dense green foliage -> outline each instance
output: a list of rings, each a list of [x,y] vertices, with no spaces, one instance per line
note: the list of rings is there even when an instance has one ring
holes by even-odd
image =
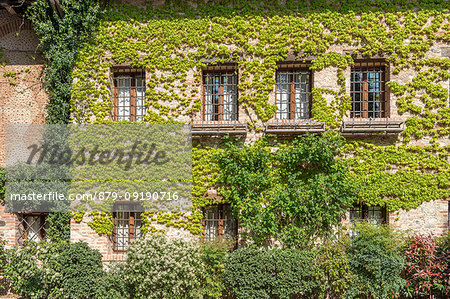
[[[0,276],[4,277],[4,269],[6,265],[7,261],[7,253],[5,247],[6,241],[0,239]],[[5,286],[2,284],[0,284],[0,290],[4,289]]]
[[[356,275],[350,271],[350,258],[347,254],[348,245],[350,240],[345,236],[343,236],[338,239],[325,242],[319,245],[315,250],[316,253],[314,262],[316,269],[318,284],[318,288],[315,295],[319,298],[345,298],[347,291],[354,282]]]
[[[352,203],[356,202],[355,191],[348,179],[348,170],[342,160],[335,159],[344,140],[337,137],[322,137],[311,135],[293,140],[288,146],[281,144],[270,145],[265,139],[260,140],[253,145],[240,147],[232,143],[219,158],[218,162],[221,172],[218,180],[223,186],[221,192],[232,204],[232,208],[240,223],[247,231],[246,237],[259,245],[265,244],[273,238],[282,242],[284,247],[305,247],[311,245],[319,238],[325,237],[331,232],[333,227],[339,226],[343,216]]]
[[[102,270],[100,253],[88,247],[86,243],[55,243],[51,246],[46,243],[31,243],[24,247],[14,249],[5,254],[0,251],[0,261],[5,258],[5,275],[18,294],[27,298],[106,298],[110,299],[129,298],[230,298],[365,298],[396,298],[400,296],[412,297],[433,295],[437,298],[448,298],[449,264],[449,234],[439,238],[418,236],[406,238],[385,226],[358,225],[352,238],[344,235],[306,250],[293,249],[244,247],[230,253],[224,244],[206,244],[202,247],[180,240],[170,240],[163,236],[154,236],[148,240],[139,240],[131,246],[125,263],[120,262],[109,264]]]
[[[4,203],[5,189],[5,179],[6,181],[5,173],[5,169],[2,167],[0,167],[0,204],[2,204]]]
[[[126,263],[116,262],[118,263],[107,264],[106,267],[105,274],[99,278],[95,292],[92,298],[105,299],[117,299],[132,298],[129,292],[128,286],[126,285],[124,275],[126,267]]]
[[[230,247],[226,242],[213,242],[209,243],[206,243],[202,246],[201,251],[201,258],[205,268],[201,287],[203,296],[206,298],[222,298],[225,290],[224,278],[225,270],[225,264],[227,253],[226,249]]]
[[[225,282],[231,295],[236,296],[236,298],[290,298],[302,295],[306,298],[313,294],[313,290],[318,287],[318,282],[315,278],[316,273],[313,265],[314,256],[312,252],[308,251],[301,251],[294,249],[287,249],[281,250],[277,249],[271,250],[251,248],[243,248],[235,251],[228,258],[225,269]]]
[[[46,218],[46,222],[48,223],[47,235],[50,241],[57,241],[66,240],[70,238],[70,214],[65,212],[60,213],[49,213]]]
[[[401,277],[401,272],[405,265],[405,258],[401,253],[403,244],[399,236],[387,226],[372,226],[363,223],[356,226],[354,234],[351,240],[350,246],[347,251],[349,259],[350,269],[356,276],[348,291],[351,296],[359,298],[364,295],[370,295],[376,298],[387,298],[398,297],[401,291],[406,284],[406,280]]]
[[[9,252],[5,272],[6,276],[10,282],[12,287],[19,295],[34,298],[87,298],[94,294],[97,287],[97,281],[103,274],[101,258],[101,254],[96,250],[92,249],[85,243],[78,243],[60,242],[58,243],[52,243],[30,244],[26,246],[14,249]]]
[[[162,236],[155,235],[149,238],[137,240],[127,249],[126,269],[124,273],[125,281],[129,288],[134,298],[196,298],[200,296],[200,292],[201,276],[204,270],[203,264],[201,260],[199,247],[192,243],[187,242],[181,239],[170,240]]]
[[[97,0],[80,1],[72,0],[61,0],[62,16],[58,13],[57,9],[51,6],[49,1],[43,0],[33,1],[27,13],[29,18],[33,23],[33,29],[40,37],[40,46],[47,64],[44,81],[45,86],[49,93],[49,102],[47,106],[47,114],[46,121],[51,124],[58,123],[69,123],[72,83],[72,70],[80,50],[81,45],[92,33],[98,21],[101,11]]]

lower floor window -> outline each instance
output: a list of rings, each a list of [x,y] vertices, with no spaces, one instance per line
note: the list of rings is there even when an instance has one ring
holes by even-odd
[[[217,205],[211,206],[205,209],[205,218],[203,221],[204,230],[204,234],[205,240],[210,241],[220,238],[231,240],[236,239],[237,235],[237,220],[233,218],[232,213],[231,206],[228,204],[221,204]]]
[[[18,214],[19,223],[18,228],[18,238],[17,240],[19,245],[22,245],[26,243],[33,242],[47,241],[47,234],[48,224],[46,221],[47,214],[38,214]]]
[[[354,225],[353,224],[357,222],[365,221],[371,224],[382,224],[387,223],[387,215],[385,207],[377,206],[368,206],[364,204],[356,204],[350,211],[350,224]]]
[[[114,250],[118,251],[122,251],[126,250],[132,240],[141,237],[141,231],[142,221],[141,212],[142,214],[141,208],[139,205],[127,203],[128,204],[117,204],[114,209],[113,216],[113,233],[112,237],[113,241],[113,246]]]

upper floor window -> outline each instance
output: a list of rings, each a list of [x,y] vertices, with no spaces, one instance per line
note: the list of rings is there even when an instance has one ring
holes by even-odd
[[[113,244],[113,249],[117,251],[123,251],[127,249],[133,239],[139,238],[141,234],[142,219],[141,214],[143,210],[140,205],[130,202],[125,203],[116,203],[113,214],[113,232],[112,236]]]
[[[385,88],[386,76],[385,66],[379,62],[363,62],[355,64],[351,71],[351,78],[350,82],[351,92],[351,110],[350,117],[355,118],[380,118],[389,117],[388,109],[388,105]]]
[[[114,106],[113,119],[116,121],[127,121],[138,122],[143,120],[146,111],[145,106],[145,73],[143,70],[135,69],[121,69],[114,72],[114,76],[113,80],[114,88],[113,92],[114,98]]]
[[[310,81],[310,73],[308,70],[293,69],[289,70],[281,70],[276,73],[276,94],[277,114],[276,112],[277,119],[283,120],[292,119],[306,119],[310,118],[310,90],[311,86]]]
[[[205,240],[209,241],[213,241],[217,238],[230,239],[235,239],[237,235],[237,221],[233,218],[232,213],[231,206],[228,204],[220,204],[218,205],[211,206],[205,209],[205,219],[203,220]]]
[[[204,121],[234,121],[238,120],[237,84],[237,77],[236,70],[232,68],[222,68],[218,70],[208,70],[203,72],[203,95],[204,93],[202,113]]]
[[[17,240],[20,245],[30,242],[37,242],[46,241],[48,225],[46,221],[47,213],[35,213],[33,214],[18,214],[19,225],[18,228],[18,238]]]

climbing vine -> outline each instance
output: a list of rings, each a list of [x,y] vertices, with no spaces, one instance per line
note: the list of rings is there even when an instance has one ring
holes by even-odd
[[[44,84],[49,95],[46,119],[47,124],[64,124],[69,122],[72,87],[72,70],[79,52],[80,44],[90,36],[98,21],[101,11],[98,1],[94,0],[83,1],[67,0],[60,0],[57,7],[51,5],[49,1],[43,0],[38,0],[33,2],[27,11],[27,17],[32,21],[34,31],[40,36],[40,46],[47,65],[44,77]],[[70,213],[50,213],[47,220],[49,224],[49,239],[70,239]],[[10,85],[15,85],[15,74],[11,73],[6,75],[11,78]]]
[[[255,132],[262,131],[266,122],[274,116],[276,108],[272,101],[277,63],[284,61],[290,52],[300,61],[308,62],[314,72],[329,70],[335,72],[337,88],[312,87],[312,118],[325,123],[328,130],[339,128],[350,107],[347,73],[357,57],[384,57],[393,73],[389,83],[392,105],[406,120],[406,127],[397,140],[369,137],[361,141],[348,140],[339,156],[347,160],[351,170],[348,174],[358,186],[358,198],[370,205],[386,205],[390,211],[415,208],[423,202],[448,197],[450,184],[448,150],[442,143],[450,134],[450,109],[447,104],[450,59],[429,54],[450,41],[449,9],[446,1],[380,1],[287,1],[283,4],[272,1],[223,1],[217,2],[200,1],[194,6],[182,1],[166,1],[166,5],[138,7],[123,1],[112,1],[92,38],[82,45],[73,70],[72,99],[72,121],[77,123],[108,122],[113,103],[110,87],[114,66],[122,64],[146,70],[145,123],[191,122],[192,117],[198,117],[201,110],[201,72],[205,67],[231,62],[236,63],[239,76],[239,101],[248,118],[248,127]],[[212,147],[200,146],[193,151],[193,211],[191,215],[166,216],[151,214],[149,218],[164,224],[185,228],[194,233],[201,232],[202,207],[225,200],[220,196],[210,196],[208,190],[216,185],[221,171],[211,158],[223,150]],[[399,80],[408,76],[410,81]]]

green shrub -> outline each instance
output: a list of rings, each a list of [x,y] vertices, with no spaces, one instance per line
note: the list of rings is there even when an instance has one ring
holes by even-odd
[[[322,244],[316,249],[316,257],[315,262],[318,278],[318,284],[319,286],[316,292],[316,296],[319,298],[344,298],[347,291],[352,284],[355,278],[350,268],[350,261],[346,251],[348,238],[344,237],[336,241],[329,241]]]
[[[211,243],[206,243],[202,246],[201,253],[202,260],[205,266],[205,270],[203,274],[202,285],[202,293],[204,298],[222,298],[225,287],[224,281],[225,267],[225,262],[227,254],[227,249],[230,248],[228,244],[223,242],[213,242]]]
[[[101,258],[101,254],[96,250],[90,248],[87,244],[82,242],[77,243],[61,242],[59,243],[42,243],[38,244],[32,243],[22,247],[11,250],[8,256],[8,262],[5,273],[13,288],[19,295],[32,298],[40,298],[44,297],[53,298],[87,298],[91,296],[97,288],[97,281],[103,274]]]
[[[97,288],[95,292],[94,298],[105,299],[116,299],[131,298],[130,294],[126,285],[124,276],[126,267],[125,263],[118,262],[116,263],[112,263],[108,265],[105,274],[98,279],[97,284]]]
[[[130,289],[130,293],[136,298],[197,298],[201,296],[200,292],[201,276],[204,270],[203,262],[201,262],[200,249],[197,245],[180,239],[170,240],[163,236],[153,236],[148,239],[141,239],[136,241],[128,250],[126,264],[125,279]]]
[[[439,255],[440,254],[443,258],[445,266],[446,264],[446,268],[443,272],[443,277],[444,285],[447,287],[441,292],[447,296],[450,296],[450,231],[448,231],[440,237],[438,238],[437,242],[438,246],[437,250]]]
[[[400,235],[387,226],[378,226],[361,223],[355,227],[355,234],[351,239],[350,245],[347,251],[350,263],[350,269],[356,276],[354,283],[352,283],[348,292],[349,297],[355,297],[360,298],[362,295],[371,296],[375,298],[391,298],[399,296],[401,289],[405,286],[406,282],[400,275],[405,265],[405,259],[402,253],[403,247],[403,243]]]
[[[227,258],[225,270],[225,283],[230,294],[238,298],[289,298],[301,295],[306,296],[310,295],[318,286],[314,266],[314,254],[309,251],[302,251],[293,249],[277,250],[261,250],[250,248],[243,248],[235,251]]]
[[[38,257],[39,246],[34,243],[30,243],[29,245],[10,250],[7,256],[7,263],[5,267],[5,276],[10,283],[12,288],[18,295],[33,298],[42,298],[45,293],[43,279],[43,269],[38,266]]]
[[[0,168],[0,204],[2,204],[4,203],[5,189],[5,179],[6,181],[5,174],[5,169],[1,167]]]
[[[6,241],[4,240],[0,240],[0,277],[3,277],[4,273],[4,269],[6,265],[7,253],[5,247]],[[5,287],[2,283],[1,281],[0,283],[0,290],[3,290]]]

